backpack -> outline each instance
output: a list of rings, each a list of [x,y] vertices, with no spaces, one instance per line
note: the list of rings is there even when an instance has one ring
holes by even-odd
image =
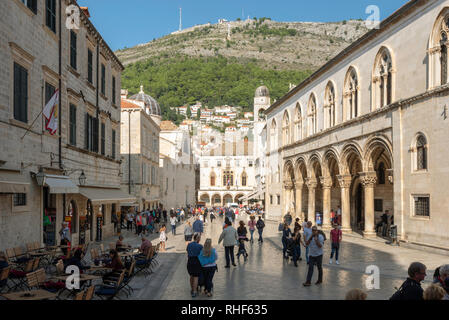
[[[325,242],[327,239],[325,234],[322,230],[318,230],[318,233],[322,235]]]
[[[265,222],[264,224],[263,220],[258,220],[256,224],[256,227],[259,229],[261,229],[265,227]]]

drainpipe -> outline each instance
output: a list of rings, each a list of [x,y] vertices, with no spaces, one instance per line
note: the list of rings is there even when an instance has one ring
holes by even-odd
[[[131,194],[131,127],[130,122],[131,114],[132,110],[128,110],[128,116],[129,124],[128,122],[129,130],[129,159],[128,163],[129,175],[129,183],[128,181],[129,187],[129,194]]]

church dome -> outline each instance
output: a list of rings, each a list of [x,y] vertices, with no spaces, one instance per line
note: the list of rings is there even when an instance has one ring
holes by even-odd
[[[143,86],[140,87],[140,92],[137,94],[130,97],[129,99],[144,102],[146,111],[151,115],[154,115],[161,116],[161,110],[159,105],[157,101],[152,97],[144,93],[143,88]]]
[[[267,87],[265,86],[261,86],[257,88],[255,93],[255,97],[268,97],[269,95],[269,91]]]

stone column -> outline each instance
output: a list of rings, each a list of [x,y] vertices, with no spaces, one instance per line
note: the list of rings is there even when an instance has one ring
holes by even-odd
[[[300,182],[296,182],[295,186],[296,188],[296,199],[295,204],[296,208],[296,212],[295,216],[298,217],[304,221],[304,217],[302,214],[302,193],[303,183],[302,181]]]
[[[374,188],[377,181],[377,176],[375,171],[368,172],[363,172],[359,173],[360,177],[364,190],[364,198],[365,220],[364,231],[363,233],[364,237],[372,237],[376,235],[375,231],[374,220]]]
[[[350,191],[349,189],[351,184],[352,178],[353,177],[349,174],[347,175],[341,175],[337,176],[341,190],[341,200],[342,222],[342,231],[345,232],[352,232],[350,221]]]
[[[323,229],[327,230],[331,229],[330,219],[331,199],[331,197],[332,177],[328,176],[329,177],[320,177],[320,182],[322,186],[323,190]]]
[[[317,182],[315,179],[311,178],[307,178],[308,194],[308,221],[311,221],[314,226],[316,224],[315,209],[315,191],[317,186]]]
[[[284,203],[285,213],[281,216],[283,216],[288,212],[291,210],[292,198],[293,183],[289,181],[284,181]],[[293,213],[291,212],[290,212],[291,214]]]

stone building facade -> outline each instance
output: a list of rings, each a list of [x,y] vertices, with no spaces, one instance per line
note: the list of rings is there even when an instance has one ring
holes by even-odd
[[[192,141],[188,130],[182,130],[176,126],[172,121],[162,121],[160,127],[160,156],[159,164],[161,172],[160,187],[161,185],[161,200],[163,207],[168,209],[195,205],[196,200],[195,169],[191,145]]]
[[[126,203],[125,207],[135,207],[139,210],[158,208],[160,203],[160,183],[159,154],[159,137],[160,131],[159,124],[154,121],[152,112],[156,112],[156,109],[152,109],[144,100],[127,99],[127,93],[123,92],[121,104],[121,140],[120,148],[122,164],[122,190],[136,197],[136,202],[132,203]]]
[[[297,216],[306,217],[315,222],[315,212],[323,213],[323,227],[329,227],[329,211],[341,207],[343,231],[361,232],[367,237],[375,235],[375,227],[381,213],[388,209],[393,215],[400,239],[408,242],[442,248],[449,248],[447,209],[449,202],[446,191],[449,187],[447,140],[449,130],[447,114],[449,89],[447,65],[448,61],[449,0],[412,0],[382,22],[379,29],[373,29],[347,48],[275,103],[267,111],[267,130],[269,150],[267,154],[268,186],[266,196],[281,195],[279,202],[267,203],[267,214],[278,220],[289,210]]]
[[[51,244],[59,241],[58,231],[63,220],[70,222],[72,233],[72,243],[76,244],[111,235],[113,231],[112,214],[119,211],[120,201],[130,201],[129,196],[120,192],[120,166],[117,147],[120,135],[120,80],[123,67],[89,20],[88,9],[81,10],[75,1],[28,1],[13,0],[0,2],[0,89],[0,136],[2,153],[0,164],[0,250],[16,246],[23,246],[26,242],[37,241]],[[57,132],[52,136],[45,128],[46,123],[41,114],[43,107],[59,88],[60,102],[57,109],[59,124]],[[79,17],[79,28],[70,29],[66,27],[66,9],[69,5]]]
[[[200,167],[200,188],[198,192],[198,201],[205,202],[207,206],[224,206],[230,203],[241,203],[243,199],[247,197],[254,192],[255,184],[255,179],[253,149],[253,141],[252,130],[244,131],[240,130],[234,133],[225,134],[221,141],[216,141],[214,147],[207,151],[197,155],[197,160]],[[219,140],[219,134],[213,138]]]

